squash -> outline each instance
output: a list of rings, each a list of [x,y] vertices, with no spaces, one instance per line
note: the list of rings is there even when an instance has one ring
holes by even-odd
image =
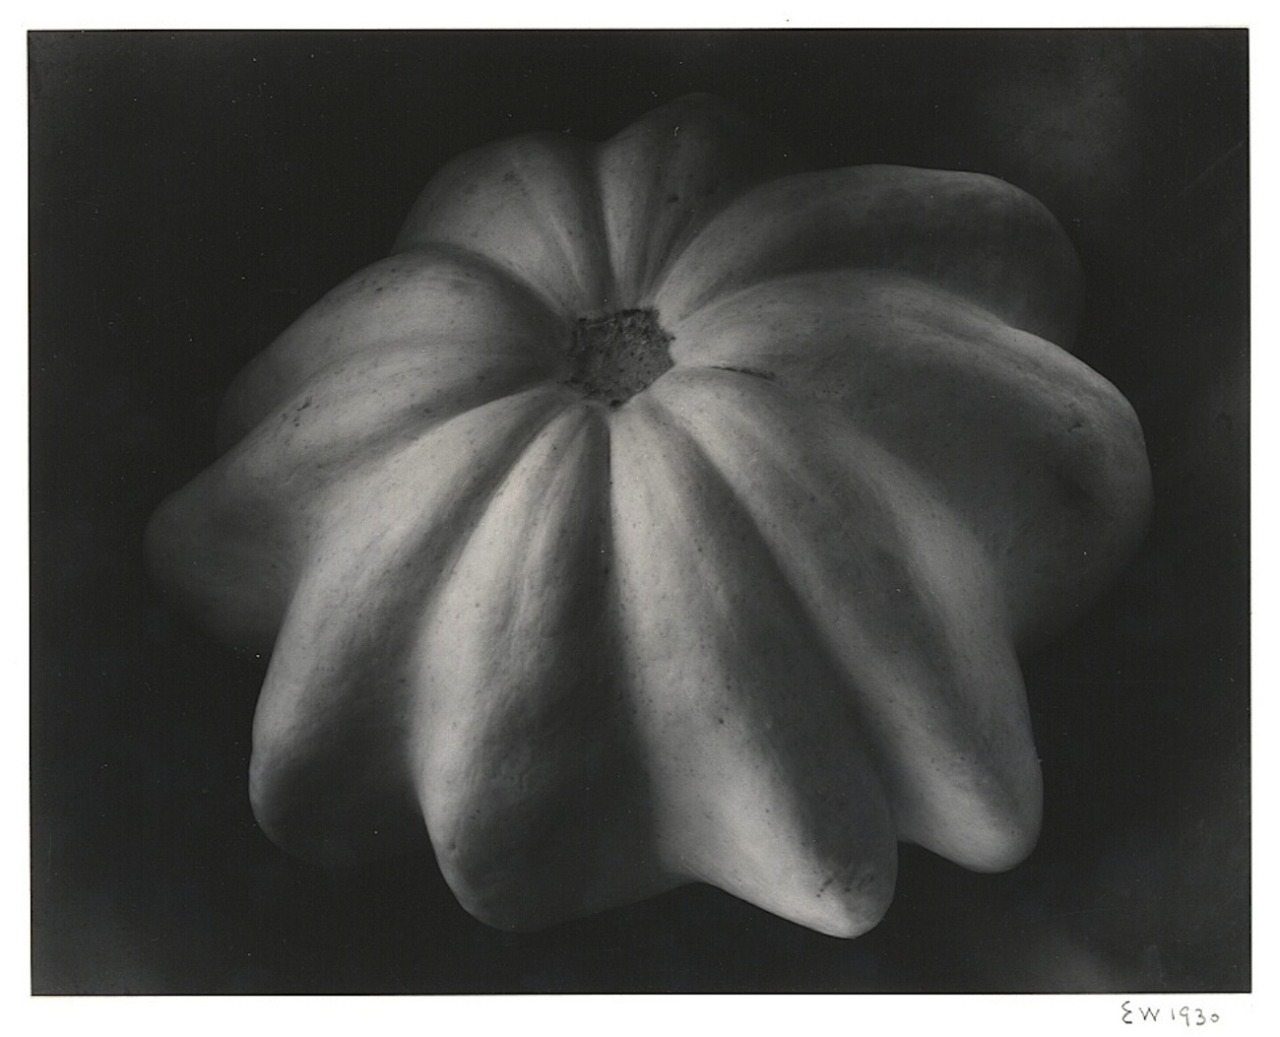
[[[357,273],[309,309],[234,381],[218,421],[222,458],[161,506],[147,531],[149,564],[162,586],[226,640],[273,651],[253,724],[250,796],[261,827],[284,849],[327,866],[393,852],[425,827],[444,877],[464,907],[491,926],[533,929],[701,881],[819,932],[851,938],[876,925],[892,899],[899,841],[914,842],[971,870],[1008,870],[1030,853],[1040,826],[1043,790],[1018,658],[1070,625],[1125,564],[1146,529],[1151,477],[1135,412],[1112,385],[1069,353],[1082,278],[1069,239],[1047,211],[1027,194],[990,176],[887,166],[810,171],[762,130],[715,99],[694,95],[658,109],[598,147],[563,135],[525,135],[460,156],[429,181],[388,257]]]

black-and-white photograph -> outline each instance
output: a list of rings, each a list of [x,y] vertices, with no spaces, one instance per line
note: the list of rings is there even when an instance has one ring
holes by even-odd
[[[27,33],[30,254],[30,983],[32,995],[839,994],[1125,994],[1125,1011],[1173,1011],[1166,995],[1251,993],[1250,458],[1250,33],[1242,29],[42,30]]]

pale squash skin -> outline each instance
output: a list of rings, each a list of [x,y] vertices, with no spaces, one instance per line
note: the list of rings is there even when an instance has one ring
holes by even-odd
[[[389,852],[424,822],[444,875],[466,909],[497,927],[537,928],[701,880],[814,930],[851,938],[876,925],[892,900],[898,841],[916,842],[972,870],[1006,870],[1032,851],[1041,821],[1041,780],[1018,658],[1075,620],[1135,551],[1149,518],[1150,478],[1139,422],[1116,388],[1069,354],[1080,276],[1069,241],[1047,211],[1019,190],[989,177],[882,166],[808,173],[784,148],[713,99],[693,96],[663,107],[601,146],[550,135],[522,137],[458,158],[434,178],[409,216],[392,256],[355,275],[311,308],[236,380],[219,419],[223,458],[162,506],[147,533],[152,570],[207,626],[233,642],[273,647],[254,728],[250,792],[261,826],[285,849],[329,865]],[[670,336],[671,370],[617,407],[568,386],[568,347],[578,318],[649,309]]]

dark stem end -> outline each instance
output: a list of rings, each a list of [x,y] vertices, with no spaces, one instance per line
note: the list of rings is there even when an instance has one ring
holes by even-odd
[[[674,365],[668,349],[673,337],[662,328],[654,310],[633,309],[621,311],[601,318],[579,318],[569,352],[570,373],[562,382],[590,399],[617,407],[648,386]]]

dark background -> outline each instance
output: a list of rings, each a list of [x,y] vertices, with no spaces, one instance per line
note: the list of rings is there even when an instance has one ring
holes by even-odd
[[[591,991],[1237,991],[1249,989],[1248,371],[1247,38],[1243,32],[715,32],[659,33],[37,33],[30,36],[33,991],[40,993],[181,993]],[[1046,780],[1045,832],[1033,857],[1006,875],[972,875],[921,850],[904,848],[896,900],[880,927],[852,943],[816,935],[706,888],[693,888],[536,935],[503,935],[459,910],[430,861],[402,860],[331,875],[286,857],[258,832],[247,804],[248,733],[265,661],[216,646],[157,598],[140,567],[140,535],[155,504],[211,461],[214,410],[232,375],[326,289],[387,251],[400,220],[435,167],[461,150],[518,131],[550,128],[602,140],[653,106],[695,89],[720,93],[760,118],[818,166],[886,162],[993,172],[1041,197],[1073,236],[1088,276],[1087,312],[1077,351],[1133,401],[1147,433],[1157,493],[1153,531],[1133,565],[1082,625],[1026,666],[1033,718]]]

